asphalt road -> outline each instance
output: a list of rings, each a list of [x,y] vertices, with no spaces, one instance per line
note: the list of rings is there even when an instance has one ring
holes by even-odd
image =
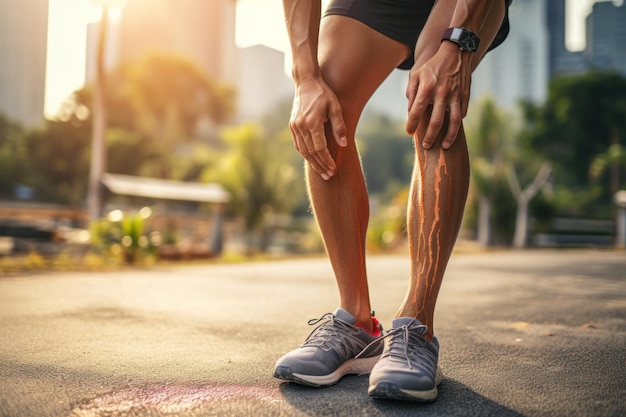
[[[274,360],[299,345],[311,330],[305,322],[335,309],[338,299],[328,262],[320,259],[226,265],[183,266],[108,273],[59,273],[0,278],[0,416],[9,416],[355,416],[626,416],[626,252],[581,250],[503,252],[454,255],[437,306],[436,329],[442,348],[440,360],[446,376],[435,404],[415,404],[371,400],[367,395],[367,376],[348,376],[331,388],[318,389],[296,386],[271,377]],[[384,325],[389,326],[405,290],[409,264],[404,256],[381,256],[368,258],[373,304]]]

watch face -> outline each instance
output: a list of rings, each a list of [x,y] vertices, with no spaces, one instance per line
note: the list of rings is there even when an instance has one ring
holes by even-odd
[[[459,39],[459,44],[463,50],[475,52],[478,47],[478,38],[471,32],[467,31],[463,31]]]

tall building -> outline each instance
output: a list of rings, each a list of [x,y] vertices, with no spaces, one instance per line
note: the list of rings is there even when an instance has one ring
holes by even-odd
[[[240,49],[239,68],[239,74],[237,82],[238,112],[240,120],[252,120],[257,119],[272,109],[282,101],[293,97],[294,91],[293,81],[284,73],[284,53],[263,45],[256,45]]]
[[[570,63],[567,62],[569,57],[570,52],[566,49],[565,42],[565,29],[566,25],[565,14],[565,0],[548,0],[546,3],[546,25],[548,33],[549,52],[549,71],[550,75],[566,71],[570,69]]]
[[[183,55],[192,59],[212,78],[220,82],[235,83],[238,51],[235,43],[235,0],[133,0],[126,3],[119,27],[119,43],[118,56],[120,61],[134,59],[152,50],[165,51]]]
[[[473,76],[471,97],[475,100],[486,95],[490,96],[501,106],[513,109],[520,100],[527,100],[538,103],[543,101],[546,96],[549,77],[549,38],[550,34],[546,26],[547,18],[546,4],[544,0],[515,0],[510,7],[509,14],[511,29],[505,43],[487,54]],[[564,41],[564,34],[558,36]],[[564,30],[564,26],[557,31]]]
[[[0,112],[28,127],[35,126],[43,121],[47,48],[48,12],[48,0],[1,0],[0,5],[0,27],[2,31],[0,38],[0,55],[2,59],[0,66]]]
[[[585,51],[585,56],[590,67],[595,69],[604,70],[617,70],[626,76],[626,48],[624,44],[626,37],[626,6],[623,2],[619,7],[610,1],[594,3],[592,13],[586,18],[586,37],[587,45]]]

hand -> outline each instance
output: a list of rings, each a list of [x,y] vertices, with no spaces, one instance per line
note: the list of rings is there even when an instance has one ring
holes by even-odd
[[[407,97],[409,102],[406,129],[408,134],[414,135],[417,128],[423,121],[427,123],[426,133],[422,139],[422,146],[426,149],[431,148],[443,127],[447,112],[449,119],[449,123],[441,144],[444,149],[448,149],[456,139],[462,120],[466,116],[469,101],[471,77],[471,63],[472,53],[462,51],[454,44],[450,42],[443,42],[436,54],[422,65],[416,64],[410,72],[407,90]]]
[[[328,148],[325,125],[330,123],[330,129],[337,144],[342,147],[347,147],[346,130],[341,108],[336,96],[328,86],[320,79],[312,79],[300,83],[297,87],[293,108],[289,125],[296,150],[302,154],[313,170],[319,174],[326,181],[336,174],[336,164],[332,157]]]

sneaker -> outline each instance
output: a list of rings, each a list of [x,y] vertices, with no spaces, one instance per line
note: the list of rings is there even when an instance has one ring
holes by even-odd
[[[437,387],[444,377],[438,364],[439,341],[433,336],[432,340],[425,335],[428,328],[415,318],[403,317],[393,320],[392,329],[382,338],[386,339],[383,353],[379,361],[372,370],[370,376],[368,394],[374,398],[429,402],[435,400],[438,394]]]
[[[284,355],[277,361],[273,375],[277,378],[309,386],[319,387],[333,385],[346,374],[365,374],[369,373],[378,360],[382,351],[382,346],[378,349],[373,349],[362,357],[354,358],[366,347],[378,338],[355,324],[356,320],[348,311],[339,308],[333,314],[327,313],[318,319],[310,320],[308,324],[313,325],[319,324],[311,333],[300,347]],[[377,319],[373,318],[376,327],[382,336],[382,329]]]

